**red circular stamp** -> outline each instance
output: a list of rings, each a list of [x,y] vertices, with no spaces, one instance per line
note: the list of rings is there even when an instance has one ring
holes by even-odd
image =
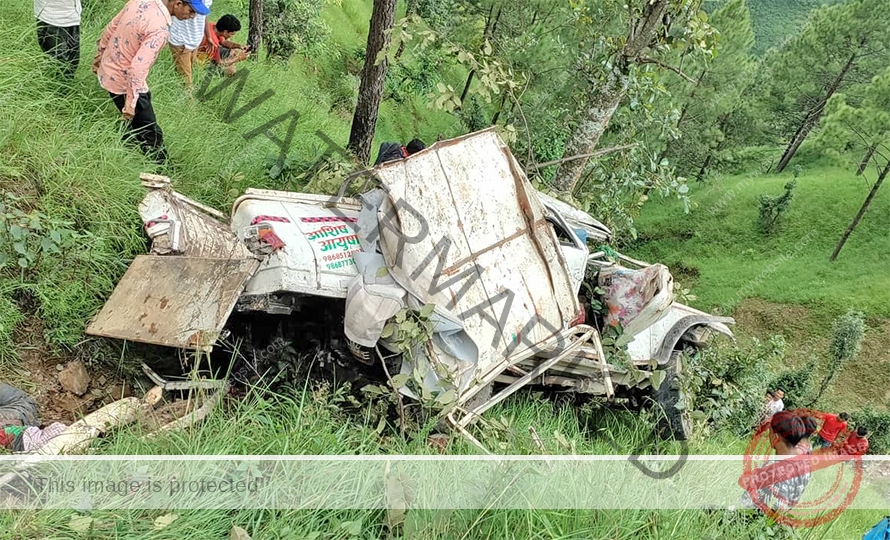
[[[791,456],[776,456],[773,451],[778,440],[782,440],[789,430],[788,424],[796,417],[802,419],[809,417],[817,421],[825,413],[809,409],[796,409],[782,414],[774,430],[768,421],[760,426],[746,447],[743,462],[743,473],[738,483],[746,492],[751,504],[776,522],[795,527],[814,527],[828,522],[837,517],[848,508],[858,493],[862,477],[863,469],[861,456],[847,453],[841,443],[824,448],[814,448],[809,452]],[[846,430],[838,435],[837,441],[843,441],[847,434]]]

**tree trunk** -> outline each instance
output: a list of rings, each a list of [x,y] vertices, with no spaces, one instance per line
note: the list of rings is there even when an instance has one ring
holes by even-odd
[[[709,166],[713,156],[713,152],[709,152],[706,157],[698,173],[697,172],[696,180],[699,182],[703,181],[704,176]]]
[[[845,243],[860,221],[880,188],[884,180],[890,172],[890,161],[888,161],[880,173],[876,181],[859,211],[847,229],[841,237],[830,258],[830,261],[835,261],[838,255]]]
[[[507,93],[505,89],[502,95],[502,97],[497,110],[491,122],[492,126],[496,125],[498,121],[503,108],[507,98]]]
[[[815,107],[809,111],[782,156],[776,168],[775,172],[780,173],[784,170],[812,129],[818,122],[823,112],[827,102],[839,88],[851,68],[858,57],[858,51],[851,55],[831,85],[827,90],[825,95]]]
[[[872,145],[867,148],[866,153],[862,159],[857,169],[856,176],[861,176],[865,171],[876,149],[876,145]]]
[[[465,84],[464,88],[460,97],[461,105],[461,109],[468,94],[471,84],[476,72],[473,68],[469,73],[468,77]]]
[[[609,124],[614,113],[628,89],[630,64],[648,50],[663,22],[670,0],[653,0],[647,2],[639,19],[633,22],[625,46],[612,60],[612,68],[604,81],[593,88],[588,108],[586,112],[565,148],[564,157],[592,153]],[[589,157],[566,162],[560,165],[554,178],[554,189],[563,194],[572,193],[589,161]]]
[[[388,63],[385,55],[376,66],[375,61],[379,53],[386,48],[389,42],[389,35],[387,31],[393,28],[396,0],[374,0],[367,42],[365,62],[362,72],[358,98],[352,123],[349,141],[347,148],[356,155],[361,164],[366,165],[369,161],[376,124],[379,106],[383,92]]]
[[[406,13],[406,18],[417,13],[417,0],[407,0]],[[399,61],[404,52],[406,47],[406,43],[403,39],[399,44],[399,48],[394,56],[394,60]]]
[[[253,52],[252,57],[256,59],[260,48],[263,34],[263,20],[264,0],[250,0],[249,5],[249,27],[247,44]]]
[[[592,153],[609,123],[622,98],[626,93],[628,86],[628,77],[625,71],[616,65],[602,84],[595,88],[591,103],[586,113],[566,147],[563,157]],[[588,163],[588,158],[566,162],[560,165],[554,178],[554,188],[561,193],[571,193]]]

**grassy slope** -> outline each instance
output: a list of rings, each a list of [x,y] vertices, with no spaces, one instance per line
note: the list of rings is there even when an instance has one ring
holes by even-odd
[[[799,179],[791,206],[781,230],[767,239],[757,231],[758,196],[763,193],[778,196],[791,174],[753,178],[743,176],[727,178],[711,185],[693,185],[691,193],[697,206],[687,216],[679,204],[657,203],[646,209],[639,223],[643,240],[634,251],[639,256],[689,269],[680,271],[680,280],[695,287],[699,306],[708,309],[717,306],[734,307],[740,299],[756,296],[777,302],[803,304],[815,309],[836,312],[849,307],[862,310],[873,316],[890,318],[890,276],[886,272],[886,254],[890,246],[885,225],[890,217],[890,202],[885,192],[879,196],[834,263],[827,261],[839,237],[861,205],[870,187],[863,178],[856,178],[849,168],[821,167],[805,171]],[[761,283],[751,283],[783,255],[791,253],[791,257]],[[750,282],[751,287],[740,296],[738,291]],[[804,238],[799,252],[794,246]],[[721,199],[729,202],[721,208]],[[684,274],[698,276],[684,279]]]
[[[114,15],[115,2],[92,2],[87,4],[82,27],[82,63],[71,89],[61,88],[49,73],[47,63],[36,44],[30,5],[18,4],[2,9],[0,20],[6,30],[0,40],[0,188],[33,197],[31,204],[54,218],[73,222],[76,228],[94,235],[77,243],[88,263],[72,266],[44,260],[35,274],[3,278],[3,290],[39,282],[35,291],[51,343],[71,347],[80,341],[85,319],[99,307],[125,268],[125,261],[144,248],[136,207],[143,192],[137,181],[140,172],[157,172],[155,166],[119,144],[119,114],[88,69],[102,25]],[[170,151],[172,166],[166,171],[181,192],[226,211],[234,197],[232,191],[252,187],[286,188],[266,176],[266,158],[278,156],[279,148],[262,135],[246,140],[243,135],[292,109],[300,115],[288,156],[296,162],[311,163],[327,148],[315,132],[320,130],[340,145],[347,143],[358,78],[344,73],[345,55],[363,45],[371,5],[366,2],[345,2],[342,7],[329,3],[325,16],[334,31],[324,51],[294,57],[289,65],[250,64],[250,74],[234,111],[269,89],[274,95],[227,124],[224,112],[230,105],[231,90],[203,100],[188,94],[174,70],[169,52],[163,50],[149,78],[156,113]],[[420,97],[398,107],[386,102],[381,108],[372,159],[381,140],[407,140],[418,135],[431,142],[439,134],[452,137],[460,132],[453,116],[427,108],[425,99]],[[0,302],[0,321],[10,323],[20,318],[14,305]],[[221,0],[217,14],[232,11],[246,21],[246,13]],[[272,132],[284,140],[288,123],[278,124]],[[0,334],[7,338],[11,323],[0,326]],[[8,340],[2,357],[9,357]]]
[[[236,403],[226,416],[216,415],[187,434],[169,434],[149,444],[138,441],[139,431],[126,431],[101,445],[101,453],[175,455],[184,452],[210,454],[321,454],[325,455],[380,454],[434,454],[421,436],[405,441],[394,435],[379,437],[370,422],[362,427],[337,408],[343,405],[329,391],[315,389],[273,401],[249,399]],[[469,511],[409,511],[406,528],[415,532],[394,538],[428,539],[572,538],[625,540],[638,539],[681,539],[722,538],[789,538],[762,519],[746,524],[740,514],[690,511],[649,511],[541,510],[533,512],[510,510],[477,510]],[[387,537],[382,511],[206,511],[172,510],[181,517],[161,532],[152,531],[152,520],[169,511],[151,510],[139,512],[92,511],[96,527],[88,537],[97,540],[124,538],[131,540],[170,538],[225,538],[233,525],[244,527],[256,540],[317,538],[363,539]],[[536,454],[540,452],[525,434],[528,425],[534,425],[548,453],[614,454],[605,434],[625,453],[647,439],[646,428],[628,413],[597,411],[592,414],[553,413],[549,404],[525,396],[491,412],[509,426],[506,431],[482,433],[483,441],[491,447],[502,442],[504,454]],[[0,538],[78,538],[67,527],[74,511],[0,512]],[[799,540],[827,540],[857,538],[881,518],[880,511],[849,511],[825,526],[797,531]],[[696,451],[717,454],[742,452],[742,441],[721,438],[695,442]],[[340,527],[344,521],[362,521],[360,535],[349,534]],[[457,441],[447,450],[454,454],[474,453],[464,442]],[[661,450],[676,453],[676,446]],[[647,445],[642,452],[654,450]]]
[[[782,333],[792,341],[791,357],[801,362],[810,354],[825,354],[832,319],[851,307],[865,312],[869,326],[862,355],[851,364],[836,383],[832,395],[838,405],[886,404],[889,398],[885,381],[890,380],[890,355],[886,352],[890,336],[886,319],[890,318],[890,275],[887,271],[887,255],[890,245],[886,225],[890,220],[890,196],[880,193],[834,264],[827,261],[840,235],[860,207],[870,186],[852,173],[851,164],[824,164],[806,168],[798,181],[791,207],[783,226],[774,236],[765,239],[756,229],[759,194],[779,195],[791,174],[757,177],[742,175],[720,179],[707,185],[692,183],[691,195],[697,205],[687,216],[675,202],[656,202],[647,208],[639,222],[642,238],[630,251],[643,260],[663,262],[671,267],[679,283],[692,288],[698,299],[691,303],[702,310],[735,313],[739,321],[738,330],[742,335],[764,337],[770,333]],[[810,239],[798,252],[794,246],[808,235]]]
[[[79,341],[85,318],[99,306],[125,268],[126,260],[145,248],[135,208],[142,194],[137,174],[154,168],[118,143],[117,112],[87,69],[101,26],[115,13],[109,2],[89,2],[83,25],[83,62],[72,91],[58,90],[37,48],[28,3],[0,9],[0,91],[0,178],[1,187],[35,196],[38,208],[93,235],[80,241],[90,263],[79,266],[51,260],[42,263],[39,274],[4,278],[4,290],[35,282],[40,310],[53,343],[72,346]],[[339,109],[331,105],[353,99],[354,80],[343,74],[345,60],[341,53],[361,47],[371,2],[344,1],[342,7],[329,3],[325,17],[334,29],[330,46],[324,53],[294,59],[288,67],[253,65],[240,104],[271,87],[276,96],[229,125],[220,119],[227,100],[198,101],[188,96],[174,72],[168,54],[164,51],[150,78],[156,110],[171,149],[174,169],[169,172],[182,192],[225,210],[231,199],[230,190],[250,186],[276,187],[264,174],[263,162],[277,147],[261,138],[246,142],[240,135],[294,107],[300,114],[291,157],[310,160],[323,149],[314,132],[320,128],[336,141],[346,141],[349,127],[348,106]],[[293,401],[281,403],[247,402],[186,435],[172,435],[148,446],[127,435],[116,437],[98,450],[105,453],[430,453],[422,441],[402,442],[393,437],[381,438],[368,426],[357,425],[332,411],[328,398],[296,393]],[[459,512],[425,528],[418,537],[456,537],[471,528],[470,538],[608,537],[613,538],[698,538],[709,528],[729,538],[757,537],[765,527],[762,521],[751,526],[732,521],[716,525],[714,517],[698,512],[552,512]],[[326,538],[341,537],[334,522],[362,517],[367,538],[381,534],[382,515],[369,512],[180,512],[181,518],[161,533],[151,531],[150,521],[162,511],[120,514],[96,513],[102,525],[90,538],[222,538],[233,523],[246,527],[257,538],[299,538],[319,530]],[[520,436],[528,425],[535,425],[551,452],[568,451],[554,441],[556,431],[565,434],[581,454],[611,453],[603,434],[615,438],[621,447],[634,448],[639,440],[648,438],[646,425],[632,415],[596,414],[593,432],[587,433],[574,415],[553,415],[547,406],[522,397],[504,406],[502,413],[513,418],[514,431],[499,435],[506,452],[525,453],[537,451],[527,437]],[[406,140],[416,134],[429,140],[439,133],[449,137],[459,131],[452,116],[428,110],[421,96],[408,105],[383,104],[376,140]],[[35,513],[9,512],[0,514],[0,538],[76,537],[67,527],[72,511],[48,511]],[[802,538],[850,538],[877,522],[877,513],[848,512],[839,520],[819,530],[803,531]],[[742,440],[719,438],[694,442],[692,450],[698,453],[741,452]],[[2,320],[13,320],[17,309],[6,292]],[[218,14],[235,4],[218,0]],[[459,446],[450,451],[465,452],[469,449]]]

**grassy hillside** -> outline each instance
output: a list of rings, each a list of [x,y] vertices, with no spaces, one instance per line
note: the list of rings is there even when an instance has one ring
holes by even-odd
[[[119,143],[120,116],[88,68],[99,32],[120,5],[116,0],[92,0],[85,3],[82,63],[72,87],[59,86],[37,46],[30,3],[12,3],[0,11],[0,188],[15,195],[3,211],[41,212],[34,235],[36,247],[47,230],[73,231],[62,239],[62,254],[42,253],[24,269],[8,264],[0,274],[0,379],[29,378],[16,357],[27,347],[40,351],[42,365],[54,375],[56,363],[78,355],[94,365],[106,349],[82,338],[84,325],[110,292],[132,258],[146,248],[136,207],[144,192],[137,181],[140,172],[161,172],[172,177],[177,190],[224,211],[244,187],[295,188],[267,176],[267,158],[280,150],[265,137],[244,138],[257,127],[292,109],[300,115],[288,157],[299,167],[314,161],[326,148],[316,134],[319,129],[336,142],[346,142],[357,83],[355,53],[363,47],[371,1],[349,0],[327,3],[324,15],[332,34],[320,49],[303,51],[286,65],[254,64],[234,111],[269,89],[274,96],[230,122],[225,119],[232,90],[204,100],[188,93],[173,70],[169,54],[164,50],[149,79],[155,107],[170,150],[171,166],[162,171]],[[295,388],[278,395],[238,399],[189,433],[165,435],[148,444],[134,430],[104,440],[95,451],[102,454],[366,454],[433,453],[422,431],[403,441],[392,428],[378,433],[370,407],[355,410],[329,390]],[[699,538],[710,532],[716,538],[856,538],[879,520],[880,512],[848,512],[828,525],[794,534],[759,519],[749,522],[738,516],[700,512],[600,511],[550,511],[526,512],[478,510],[421,517],[411,538]],[[152,519],[166,512],[94,512],[95,529],[83,535],[68,527],[74,511],[0,512],[0,538],[187,539],[225,538],[233,523],[244,527],[257,539],[338,538],[377,538],[386,535],[381,512],[298,512],[294,511],[178,512],[180,518],[161,532],[152,530]],[[656,206],[644,222],[652,246],[637,246],[636,254],[674,264],[683,261],[700,274],[677,277],[703,297],[700,306],[733,298],[735,274],[747,276],[774,251],[808,230],[807,215],[795,215],[779,239],[764,242],[746,237],[751,204],[739,205],[738,217],[730,204],[721,218],[708,218],[693,229],[715,240],[686,250],[689,232],[679,224],[702,215],[678,216],[670,204]],[[654,446],[651,418],[612,409],[554,410],[550,402],[522,394],[492,411],[506,426],[479,436],[505,453],[540,453],[526,433],[534,425],[549,453],[606,454],[616,452],[609,441],[615,441],[621,453],[643,452],[679,452],[677,444]],[[880,261],[870,250],[886,249],[886,244],[859,246],[858,232],[838,263],[860,283],[870,283],[871,293],[860,291],[827,265],[813,271],[803,261],[816,265],[850,208],[820,189],[805,207],[840,205],[827,225],[820,210],[813,219],[820,251],[787,263],[800,272],[811,271],[810,284],[822,278],[831,294],[818,298],[804,288],[794,294],[832,311],[846,304],[832,295],[845,295],[872,313],[881,314],[880,280],[869,277]],[[399,103],[389,99],[382,105],[373,154],[380,141],[454,136],[465,132],[453,116],[432,110],[420,94]],[[741,453],[745,440],[712,432],[691,442],[691,453]],[[215,13],[233,12],[246,21],[246,2],[216,0]],[[783,288],[766,283],[755,294],[785,302],[799,297],[779,297]],[[108,358],[114,365],[137,364],[140,358],[124,348],[120,357]],[[470,453],[470,447],[455,440],[447,453]],[[868,237],[877,236],[872,213],[862,229]],[[340,525],[361,520],[360,534]],[[718,231],[726,223],[742,240]],[[453,83],[464,74],[436,73]],[[774,194],[783,182],[777,178],[768,188]],[[695,193],[704,202],[713,187]],[[280,124],[273,132],[282,139],[286,128]],[[862,189],[849,187],[849,195],[858,198]],[[15,256],[8,241],[2,253]],[[739,254],[738,242],[753,253]],[[870,272],[852,272],[864,263]],[[718,261],[718,255],[729,257],[729,265]],[[754,191],[736,199],[749,200]]]
[[[850,308],[862,310],[875,317],[890,318],[890,275],[886,271],[886,254],[890,248],[886,225],[890,219],[890,198],[886,192],[879,195],[835,262],[829,262],[828,258],[840,236],[860,207],[870,187],[862,177],[857,178],[849,167],[828,166],[805,170],[798,180],[791,206],[779,231],[767,238],[757,230],[758,198],[760,194],[779,196],[792,174],[760,177],[740,176],[725,178],[708,185],[692,183],[690,191],[696,206],[686,215],[681,204],[654,204],[645,211],[639,222],[641,236],[633,250],[637,256],[670,264],[684,284],[694,286],[700,308],[722,307],[724,312],[733,310],[744,298],[757,297],[781,303],[799,304],[834,313]]]
[[[682,206],[671,201],[654,202],[639,219],[640,239],[628,250],[640,259],[666,263],[682,286],[690,287],[697,298],[692,304],[702,310],[736,315],[740,335],[764,337],[772,333],[784,334],[792,342],[791,357],[799,362],[825,353],[833,319],[851,308],[866,313],[868,326],[863,352],[835,384],[833,395],[838,405],[886,404],[890,398],[890,346],[890,275],[887,271],[887,254],[890,250],[887,224],[890,220],[890,193],[880,193],[834,263],[828,259],[839,237],[861,205],[871,187],[863,177],[855,177],[852,163],[806,166],[797,183],[789,212],[777,233],[765,238],[757,229],[758,195],[779,196],[792,174],[763,176],[743,175],[719,178],[707,184],[691,183],[691,194],[696,206],[685,215]]]

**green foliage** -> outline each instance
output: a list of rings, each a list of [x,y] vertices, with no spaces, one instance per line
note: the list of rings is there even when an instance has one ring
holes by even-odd
[[[781,336],[773,336],[766,342],[755,340],[748,349],[735,346],[720,348],[710,348],[697,352],[684,362],[681,377],[681,386],[686,394],[695,396],[695,410],[691,412],[694,419],[705,422],[716,430],[728,430],[740,436],[748,433],[760,412],[768,373],[767,366],[783,358],[785,353],[785,343]]]
[[[799,169],[795,169],[795,178],[784,185],[784,193],[778,197],[774,197],[764,194],[759,195],[758,222],[759,230],[766,236],[773,234],[777,229],[781,221],[789,209],[793,196],[793,190],[796,184]]]
[[[267,0],[264,5],[263,20],[263,42],[269,57],[285,61],[298,51],[309,49],[320,44],[329,35],[329,30],[321,18],[321,12],[325,0]]]
[[[21,210],[29,204],[23,199],[10,192],[4,192],[0,201],[0,272],[7,275],[17,274],[13,267],[21,271],[34,269],[42,259],[59,255],[61,250],[71,247],[77,239],[76,234],[71,228],[71,223],[54,219],[35,209],[27,211]]]
[[[829,350],[832,363],[832,367],[840,368],[843,364],[856,357],[860,351],[865,328],[864,315],[860,312],[851,310],[836,320],[833,326],[832,333],[832,338]]]
[[[804,25],[810,12],[825,4],[837,3],[842,0],[748,0],[752,16],[754,30],[756,37],[755,54],[764,54],[770,47],[779,46],[791,35],[795,34]]]
[[[849,361],[856,357],[859,353],[865,330],[864,314],[851,310],[833,322],[832,336],[829,348],[829,355],[825,369],[825,375],[815,396],[813,402],[821,398],[831,382]]]
[[[849,0],[842,3],[828,5],[812,11],[805,27],[785,43],[781,49],[768,57],[762,77],[763,84],[756,94],[760,114],[769,118],[773,135],[785,141],[807,121],[819,120],[818,112],[832,92],[846,92],[855,90],[858,81],[868,80],[885,68],[890,57],[890,38],[886,31],[890,21],[890,15],[883,0]]]
[[[867,428],[869,433],[867,436],[869,443],[869,454],[878,455],[885,455],[890,454],[890,412],[872,407],[867,407],[851,413],[852,425],[856,428],[863,426]]]
[[[768,385],[768,389],[782,389],[785,393],[783,400],[786,410],[811,406],[814,401],[814,378],[818,364],[817,358],[813,356],[804,364],[796,368],[785,371],[773,378]]]
[[[395,62],[389,66],[386,77],[384,98],[391,99],[399,104],[403,104],[411,100],[412,96],[429,94],[436,86],[436,74],[443,63],[443,59],[437,55],[424,51],[413,54],[408,62]]]
[[[707,156],[717,150],[725,140],[729,124],[726,117],[739,107],[743,91],[749,84],[755,65],[750,52],[754,41],[750,15],[746,0],[729,0],[709,16],[709,24],[720,32],[714,57],[694,58],[683,63],[683,70],[695,80],[693,84],[670,74],[665,75],[671,101],[681,104],[681,113],[677,122],[677,139],[668,141],[663,154],[672,160],[679,170],[693,171],[700,167]]]

